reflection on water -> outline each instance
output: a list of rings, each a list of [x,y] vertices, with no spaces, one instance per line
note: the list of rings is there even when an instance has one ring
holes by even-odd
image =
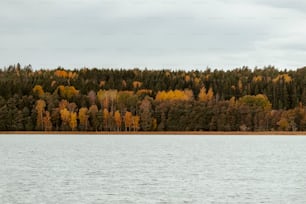
[[[177,136],[103,135],[0,135],[0,203],[142,203],[286,203],[306,203],[306,137],[283,136],[279,137],[213,136],[194,137],[184,136]]]

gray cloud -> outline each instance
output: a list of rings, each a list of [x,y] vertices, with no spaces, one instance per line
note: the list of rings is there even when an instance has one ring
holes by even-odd
[[[292,1],[284,0],[248,0],[250,1],[259,4],[270,6],[276,8],[287,9],[291,9],[297,11],[301,11],[299,12],[305,13],[306,7],[306,3],[305,1],[297,0],[290,0]]]
[[[134,67],[163,68],[204,68],[208,66],[215,68],[232,68],[247,65],[251,67],[273,64],[282,68],[294,68],[303,66],[306,41],[303,39],[306,33],[304,26],[306,22],[306,15],[302,12],[295,12],[306,10],[305,4],[298,1],[252,0],[184,1],[158,0],[154,1],[142,0],[87,0],[68,0],[64,1],[56,0],[2,0],[0,4],[0,48],[1,64],[5,66],[19,62],[23,64],[31,64],[36,68],[46,67],[53,68],[59,65],[69,68],[88,66],[103,67],[121,67],[130,68]]]

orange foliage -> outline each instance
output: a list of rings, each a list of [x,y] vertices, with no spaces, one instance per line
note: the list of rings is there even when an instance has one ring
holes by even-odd
[[[67,78],[73,79],[77,78],[77,73],[75,72],[68,71],[70,72],[68,72],[64,70],[56,70],[54,73],[54,74],[56,77]]]
[[[100,81],[99,87],[100,86],[101,87],[105,86],[106,82],[104,80]]]
[[[68,73],[64,70],[56,70],[54,73],[54,75],[58,77],[67,78],[68,77]]]
[[[117,110],[114,115],[114,119],[116,124],[117,130],[120,130],[122,121],[121,118],[120,112]]]
[[[263,77],[261,76],[254,76],[253,79],[254,82],[261,82]]]
[[[134,88],[140,88],[142,86],[142,82],[138,81],[134,81],[132,85],[133,85]]]
[[[141,89],[137,91],[136,94],[136,95],[140,96],[138,95],[151,95],[152,94],[152,90],[148,89]]]

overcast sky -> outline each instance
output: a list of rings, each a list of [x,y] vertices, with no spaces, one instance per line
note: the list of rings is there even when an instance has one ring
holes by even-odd
[[[2,67],[19,62],[23,65],[31,64],[34,69],[63,67],[68,68],[94,67],[131,68],[135,67],[153,69],[206,69],[206,67],[222,69],[230,69],[246,65],[252,68],[256,66],[274,65],[281,69],[294,69],[306,65],[306,1],[289,0],[126,0],[0,0],[0,66]]]

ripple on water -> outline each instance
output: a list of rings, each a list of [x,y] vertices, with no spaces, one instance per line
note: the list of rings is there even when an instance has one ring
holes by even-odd
[[[306,150],[305,145],[306,137],[239,137],[223,136],[203,137],[165,136],[137,136],[131,135],[119,136],[77,135],[73,136],[57,135],[44,136],[32,135],[0,135],[0,203],[166,203],[293,203],[306,203],[306,162]]]

